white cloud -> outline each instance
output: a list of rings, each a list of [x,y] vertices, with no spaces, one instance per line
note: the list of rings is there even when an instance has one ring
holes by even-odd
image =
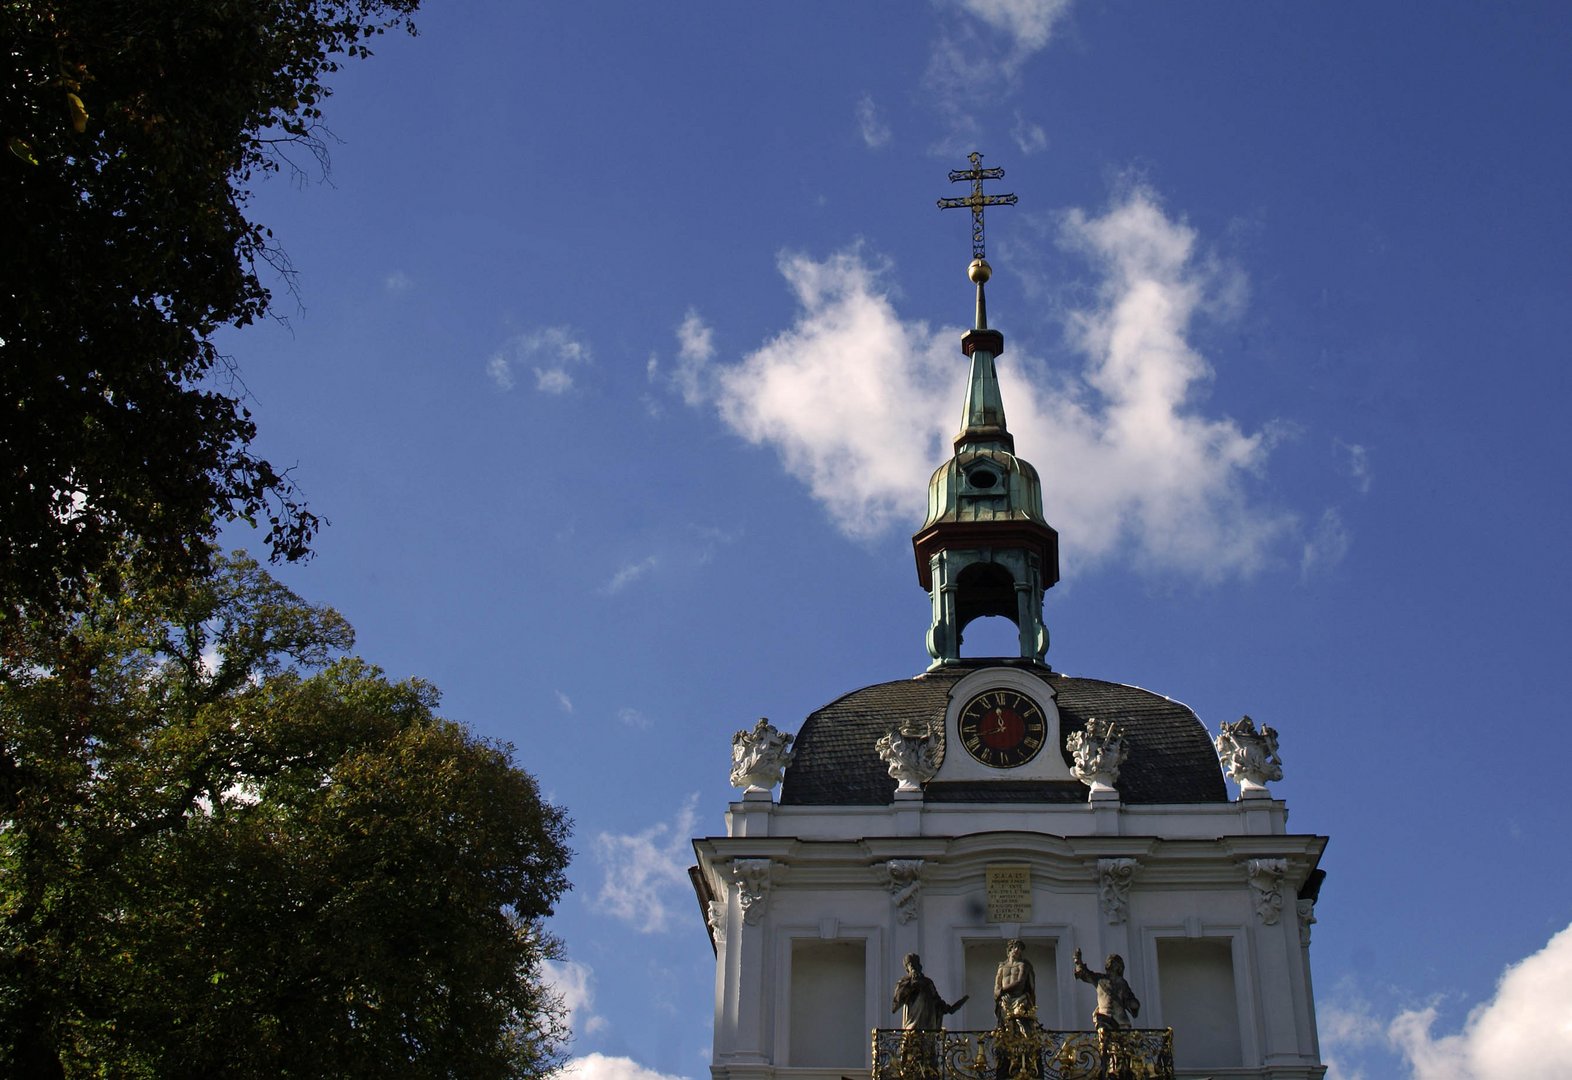
[[[1301,560],[1301,580],[1306,580],[1316,572],[1323,571],[1339,564],[1347,554],[1351,544],[1351,539],[1340,514],[1332,507],[1324,511],[1315,531],[1305,540]]]
[[[637,709],[630,707],[623,707],[618,710],[617,716],[619,721],[625,726],[641,730],[647,730],[653,726],[653,720]]]
[[[720,370],[717,405],[725,422],[751,442],[773,444],[791,474],[806,482],[842,531],[853,537],[871,538],[895,524],[910,525],[911,510],[921,500],[927,473],[938,463],[944,419],[959,403],[953,340],[937,341],[924,324],[904,324],[896,315],[881,280],[884,268],[865,259],[856,247],[819,262],[800,254],[783,255],[779,266],[802,307],[796,324],[732,367]]]
[[[982,137],[982,125],[976,117],[992,113],[1000,99],[1016,94],[1021,87],[1020,72],[1025,62],[1048,45],[1057,22],[1069,12],[1070,0],[949,0],[950,5],[971,18],[946,21],[945,33],[934,42],[924,80],[930,99],[934,102],[944,132],[930,148],[930,152],[942,156],[962,155],[976,148]],[[987,56],[987,78],[978,78],[978,56]],[[1006,39],[1002,49],[997,38]]]
[[[690,308],[675,331],[678,344],[677,362],[674,369],[664,382],[676,390],[689,406],[701,404],[709,395],[709,364],[715,354],[712,329],[695,309]],[[661,364],[658,354],[651,352],[646,363],[646,379],[653,384],[661,380]],[[653,416],[659,416],[662,411],[658,401],[648,397],[645,408]]]
[[[570,714],[574,712],[574,706],[572,701],[567,694],[559,689],[555,693],[559,706],[563,712]]]
[[[711,562],[719,548],[736,542],[745,532],[741,529],[728,529],[712,526],[690,524],[685,527],[686,538],[683,544],[696,565],[705,565]]]
[[[976,83],[976,55],[980,47],[976,30],[964,24],[955,35],[942,38],[935,42],[924,78],[925,87],[938,115],[943,132],[927,149],[934,156],[958,158],[976,149],[982,138],[982,128],[974,110],[986,107],[986,102]],[[1012,81],[1010,69],[1000,68],[1000,76],[1007,84]]]
[[[690,888],[686,870],[692,858],[690,838],[696,822],[695,809],[698,797],[696,793],[686,800],[671,823],[658,823],[641,832],[625,835],[602,833],[595,838],[595,853],[606,874],[595,902],[597,908],[645,933],[664,932],[672,923],[681,894]]]
[[[593,970],[587,965],[576,961],[546,961],[543,967],[544,981],[560,997],[569,1014],[569,1023],[575,1033],[594,1034],[607,1028],[607,1019],[594,1013],[595,995]]]
[[[649,1069],[626,1057],[615,1057],[594,1053],[570,1059],[553,1075],[564,1080],[684,1080],[684,1078],[662,1073]]]
[[[1572,975],[1572,925],[1552,937],[1542,950],[1507,968],[1498,982],[1493,998],[1472,1010],[1459,1033],[1439,1036],[1432,1033],[1438,1011],[1434,1006],[1404,1012],[1388,1026],[1389,1040],[1404,1056],[1415,1080],[1554,1080],[1572,1075]]]
[[[655,568],[659,561],[657,556],[651,555],[640,561],[623,566],[602,586],[600,591],[607,595],[613,595],[621,591],[629,585]]]
[[[1017,54],[1027,54],[1039,51],[1049,43],[1055,23],[1068,12],[1072,0],[957,0],[961,8],[990,27],[1006,34],[1012,42]]]
[[[744,534],[741,529],[725,529],[697,522],[660,520],[647,523],[623,550],[633,550],[643,555],[624,563],[595,589],[602,596],[615,596],[656,575],[681,582],[693,580],[695,571],[711,562],[722,547],[732,544]]]
[[[394,270],[383,277],[383,284],[385,291],[397,295],[406,293],[412,289],[414,284],[413,279],[407,274],[401,270]]]
[[[1367,447],[1357,444],[1346,443],[1339,439],[1334,439],[1334,451],[1342,458],[1345,469],[1353,481],[1356,490],[1361,494],[1369,494],[1373,480]]]
[[[688,405],[698,405],[704,398],[703,381],[707,366],[715,354],[712,328],[707,325],[695,309],[690,308],[676,331],[679,347],[677,368],[672,380]]]
[[[858,101],[856,107],[856,116],[860,134],[865,144],[872,149],[882,148],[892,141],[892,131],[881,115],[880,111],[870,94],[865,93]]]
[[[1408,1080],[1553,1080],[1572,1075],[1572,1016],[1566,1009],[1572,998],[1572,925],[1555,934],[1541,950],[1507,968],[1498,981],[1492,999],[1473,1008],[1456,1034],[1437,1034],[1434,1030],[1438,1017],[1437,1003],[1399,1011],[1396,1016],[1373,1007],[1351,980],[1346,980],[1318,1005],[1318,1024],[1323,1060],[1328,1066],[1327,1080],[1363,1080],[1367,1076],[1401,1075]],[[1386,997],[1397,992],[1385,987]]]
[[[505,391],[510,390],[514,387],[515,382],[509,361],[500,353],[489,358],[487,362],[487,374],[499,388]]]
[[[1245,490],[1248,478],[1263,468],[1275,435],[1271,428],[1247,435],[1233,419],[1205,417],[1193,403],[1214,373],[1186,338],[1197,315],[1232,316],[1245,295],[1240,275],[1223,270],[1198,252],[1196,232],[1181,220],[1169,219],[1151,190],[1134,187],[1096,218],[1075,210],[1066,217],[1061,243],[1084,254],[1102,277],[1092,304],[1070,312],[1070,338],[1086,362],[1078,384],[1063,384],[1026,431],[1041,423],[1045,437],[1042,457],[1065,527],[1095,554],[1111,549],[1122,532],[1131,538],[1143,563],[1214,578],[1229,572],[1250,573],[1265,564],[1272,546],[1293,528],[1292,516],[1254,504]]]
[[[1027,119],[1018,109],[1015,114],[1015,123],[1010,134],[1023,155],[1029,155],[1040,152],[1048,146],[1047,134],[1041,126]]]
[[[561,394],[572,388],[573,384],[572,376],[565,369],[558,367],[552,368],[536,368],[534,373],[536,377],[536,389],[544,393],[555,394]]]
[[[679,354],[681,358],[699,363],[705,363],[714,356],[713,334],[696,310],[690,308],[676,331],[679,343]]]
[[[592,353],[576,331],[568,326],[539,328],[512,336],[488,358],[486,366],[488,374],[501,390],[511,390],[516,384],[515,368],[528,366],[535,374],[537,391],[560,395],[573,387],[572,369],[592,362]]]
[[[1363,1070],[1348,1063],[1350,1056],[1357,1058],[1361,1052],[1372,1046],[1383,1044],[1385,1037],[1384,1026],[1373,1015],[1369,1004],[1355,994],[1350,998],[1347,987],[1341,985],[1332,999],[1321,1002],[1317,1007],[1317,1023],[1323,1063],[1327,1066],[1326,1080],[1366,1080]]]
[[[1200,255],[1194,229],[1165,215],[1153,193],[1137,187],[1097,217],[1078,211],[1066,216],[1060,244],[1087,257],[1101,279],[1091,300],[1069,314],[1070,340],[1084,362],[1078,378],[1049,379],[1032,357],[1007,353],[998,375],[1019,453],[1043,472],[1048,521],[1059,529],[1068,559],[1094,558],[1125,549],[1146,569],[1184,572],[1206,579],[1257,571],[1297,524],[1292,515],[1260,505],[1247,492],[1248,479],[1262,470],[1274,438],[1271,427],[1247,434],[1233,419],[1206,417],[1193,402],[1213,372],[1186,337],[1200,314],[1228,315],[1244,294],[1239,280]],[[737,363],[717,371],[715,404],[726,423],[750,442],[774,446],[788,471],[807,485],[842,531],[855,538],[874,537],[894,525],[910,530],[919,520],[929,473],[946,456],[957,422],[967,368],[955,345],[959,330],[902,320],[891,303],[887,267],[855,247],[819,262],[801,253],[783,255],[779,265],[800,306],[795,324]]]

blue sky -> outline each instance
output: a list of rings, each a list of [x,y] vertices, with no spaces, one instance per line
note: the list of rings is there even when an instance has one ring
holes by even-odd
[[[382,38],[375,59],[346,69],[327,108],[336,142],[329,185],[268,182],[254,201],[297,267],[297,298],[279,289],[277,321],[226,334],[271,456],[331,521],[313,562],[281,576],[356,624],[361,653],[396,676],[420,674],[443,688],[445,713],[505,741],[576,821],[574,887],[555,920],[586,1078],[705,1075],[713,961],[685,876],[691,836],[721,831],[732,732],[765,714],[785,730],[848,689],[922,670],[928,601],[916,581],[909,540],[960,407],[959,331],[970,317],[967,216],[933,208],[974,148],[1021,203],[989,214],[990,320],[1007,335],[1000,376],[1018,449],[1043,473],[1047,517],[1062,533],[1065,577],[1045,605],[1056,669],[1147,686],[1190,704],[1212,729],[1246,712],[1280,731],[1293,828],[1331,836],[1312,952],[1325,1053],[1339,1078],[1493,1076],[1514,1063],[1487,1049],[1529,1024],[1545,1076],[1572,1070],[1564,1007],[1572,988],[1572,867],[1566,855],[1568,517],[1572,126],[1572,13],[1558,4],[1166,4],[948,0],[846,4],[434,3],[414,40]]]

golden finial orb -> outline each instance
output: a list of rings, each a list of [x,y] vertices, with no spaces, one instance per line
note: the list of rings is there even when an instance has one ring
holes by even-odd
[[[972,282],[980,285],[988,281],[991,276],[991,266],[984,258],[973,259],[968,268],[967,275]]]

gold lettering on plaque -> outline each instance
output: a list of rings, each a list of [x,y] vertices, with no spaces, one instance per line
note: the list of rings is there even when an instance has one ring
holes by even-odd
[[[1028,921],[1032,918],[1032,905],[1030,871],[1027,865],[991,865],[986,868],[987,921],[992,922],[1005,922],[1016,923]]]

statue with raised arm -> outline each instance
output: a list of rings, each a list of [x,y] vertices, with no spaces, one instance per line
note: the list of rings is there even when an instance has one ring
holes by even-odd
[[[1119,1030],[1131,1027],[1132,1018],[1138,1015],[1140,1004],[1124,977],[1124,960],[1117,954],[1110,954],[1106,960],[1107,972],[1092,971],[1083,963],[1081,951],[1076,949],[1073,955],[1073,971],[1075,979],[1093,984],[1097,995],[1097,1005],[1093,1017],[1094,1027],[1100,1034],[1108,1029]]]
[[[943,1018],[959,1010],[968,999],[965,995],[953,1004],[945,1002],[938,992],[934,982],[923,973],[919,956],[914,953],[903,958],[906,974],[897,981],[893,997],[892,1012],[901,1010],[903,1033],[898,1054],[898,1076],[903,1080],[936,1080],[940,1073],[941,1043]]]
[[[1025,957],[1023,943],[1016,938],[1006,944],[1006,958],[998,965],[994,985],[994,1006],[999,1029],[1026,1034],[1036,1027],[1036,996],[1034,967]]]
[[[970,997],[965,995],[953,1004],[945,1002],[939,994],[933,981],[923,974],[919,955],[914,953],[906,956],[903,962],[907,973],[896,983],[891,1012],[902,1011],[902,1027],[906,1030],[937,1030],[942,1027],[943,1017],[958,1011]]]

